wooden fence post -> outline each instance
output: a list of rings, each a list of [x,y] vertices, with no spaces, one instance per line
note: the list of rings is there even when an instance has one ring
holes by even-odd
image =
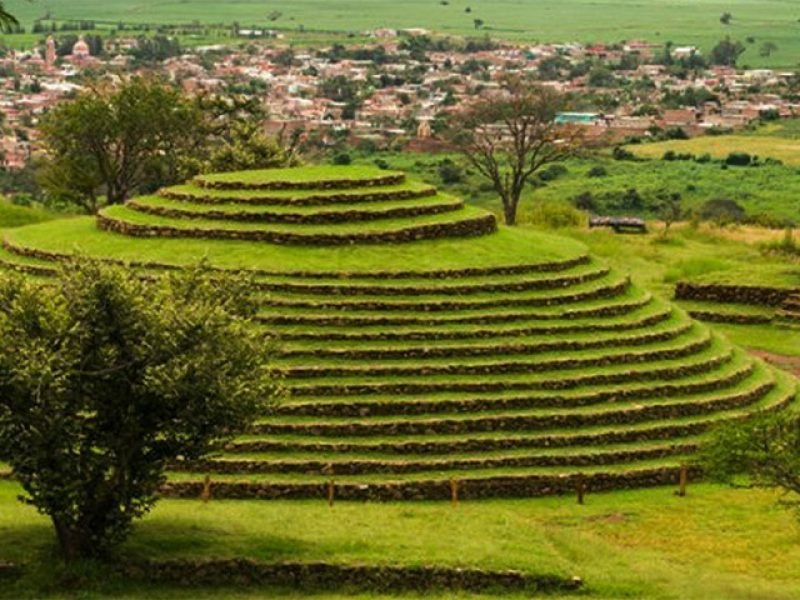
[[[203,503],[208,503],[211,497],[211,479],[210,475],[206,475],[204,479],[203,485],[203,489],[200,497]]]
[[[579,505],[584,505],[584,497],[586,489],[584,476],[582,473],[578,473],[576,477],[575,488],[576,489],[577,501]]]
[[[678,496],[682,497],[686,496],[686,490],[688,482],[688,467],[683,463],[680,467],[679,478],[679,487]]]
[[[451,501],[452,508],[456,508],[458,504],[459,484],[458,479],[451,479],[450,481]]]
[[[327,498],[329,507],[333,507],[334,503],[335,495],[335,483],[333,479],[328,480],[327,493]]]

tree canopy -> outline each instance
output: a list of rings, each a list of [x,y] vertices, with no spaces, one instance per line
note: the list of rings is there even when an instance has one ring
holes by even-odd
[[[515,225],[517,211],[525,185],[536,172],[547,164],[562,161],[573,155],[581,148],[583,141],[578,128],[559,124],[556,118],[559,112],[565,108],[566,100],[562,95],[550,88],[528,84],[517,79],[509,79],[503,91],[480,99],[465,111],[454,116],[446,133],[452,145],[461,152],[471,166],[490,183],[501,199],[506,225]]]
[[[73,99],[59,104],[45,116],[40,127],[46,155],[40,174],[41,185],[52,198],[75,204],[92,213],[105,204],[120,204],[136,193],[150,193],[163,186],[181,182],[201,172],[289,166],[297,162],[297,136],[290,140],[269,137],[262,131],[266,114],[259,101],[244,96],[208,93],[190,97],[171,85],[157,79],[134,77],[118,86],[103,84],[80,93]]]
[[[271,373],[269,346],[248,322],[255,310],[246,279],[238,278],[223,281],[202,268],[146,282],[125,269],[82,259],[64,265],[57,282],[37,283],[18,275],[0,279],[0,344],[15,351],[0,354],[0,456],[9,463],[26,494],[24,500],[52,519],[64,557],[68,559],[102,555],[126,537],[134,520],[152,508],[166,468],[174,461],[199,459],[265,411],[277,397],[279,388]]]

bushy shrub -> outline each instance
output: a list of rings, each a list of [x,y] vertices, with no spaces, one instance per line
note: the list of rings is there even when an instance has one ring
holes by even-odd
[[[640,210],[644,207],[645,203],[644,199],[636,188],[630,188],[619,194],[618,193],[614,202],[614,203],[617,208],[625,210]]]
[[[598,206],[591,191],[585,191],[573,197],[572,201],[573,205],[578,209],[585,211],[594,212]]]
[[[740,223],[744,221],[746,216],[745,209],[732,199],[726,198],[716,198],[706,201],[701,207],[699,213],[700,217],[704,220],[711,221],[719,225],[723,225],[731,223]]]
[[[612,157],[616,160],[635,160],[635,155],[631,152],[620,146],[615,146],[612,152]]]
[[[444,159],[439,164],[437,168],[439,176],[443,184],[448,185],[460,183],[464,181],[464,172],[461,166],[457,164],[450,159]]]
[[[725,164],[732,166],[748,166],[751,164],[752,158],[749,153],[741,152],[731,152],[725,160]]]
[[[683,128],[675,126],[677,127],[672,127],[666,130],[664,134],[665,138],[669,140],[682,140],[689,139],[689,136]]]
[[[695,162],[702,164],[708,163],[711,162],[712,158],[710,154],[711,153],[705,153],[695,157]]]
[[[672,161],[676,160],[676,155],[675,151],[671,150],[667,150],[662,156],[662,160],[667,161]]]
[[[601,165],[595,165],[588,171],[586,176],[591,178],[604,177],[608,175],[607,170]]]
[[[352,162],[352,158],[347,152],[337,153],[333,158],[333,164],[337,165],[342,166],[350,165]]]
[[[380,169],[382,170],[386,170],[390,168],[389,164],[386,160],[381,158],[378,158],[373,161],[376,166]]]
[[[539,172],[538,177],[541,181],[552,181],[568,173],[568,169],[564,165],[558,164],[553,164]]]

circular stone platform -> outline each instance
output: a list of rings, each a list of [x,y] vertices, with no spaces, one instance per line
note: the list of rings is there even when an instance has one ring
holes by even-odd
[[[715,424],[790,405],[796,395],[796,381],[737,349],[665,301],[653,297],[590,256],[581,244],[562,237],[497,226],[495,217],[398,173],[358,167],[310,167],[209,176],[101,211],[97,220],[80,217],[7,231],[0,266],[49,277],[59,259],[75,251],[133,265],[147,273],[192,264],[204,257],[215,268],[251,271],[262,306],[257,326],[278,342],[277,369],[284,375],[290,398],[229,445],[221,455],[200,463],[176,465],[165,493],[189,496],[199,494],[206,473],[212,476],[215,497],[325,497],[332,479],[337,498],[366,499],[449,498],[455,486],[462,498],[539,495],[571,491],[580,477],[593,490],[677,482],[679,466],[692,458]]]

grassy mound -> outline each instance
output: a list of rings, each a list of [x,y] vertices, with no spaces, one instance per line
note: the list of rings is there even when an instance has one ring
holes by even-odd
[[[290,398],[214,457],[199,463],[176,463],[166,493],[179,496],[199,495],[206,474],[213,476],[213,493],[220,497],[297,498],[322,497],[332,489],[337,497],[356,499],[447,498],[456,484],[462,497],[540,495],[570,491],[580,476],[593,490],[670,483],[718,423],[788,406],[796,396],[796,381],[736,349],[681,310],[647,294],[622,275],[590,258],[582,244],[555,236],[496,227],[493,217],[395,173],[370,168],[314,167],[285,170],[214,175],[103,211],[97,220],[78,218],[22,228],[6,234],[0,267],[47,277],[61,257],[77,251],[153,271],[192,264],[203,257],[216,269],[251,270],[261,307],[257,325],[279,348],[275,366],[283,375]]]

